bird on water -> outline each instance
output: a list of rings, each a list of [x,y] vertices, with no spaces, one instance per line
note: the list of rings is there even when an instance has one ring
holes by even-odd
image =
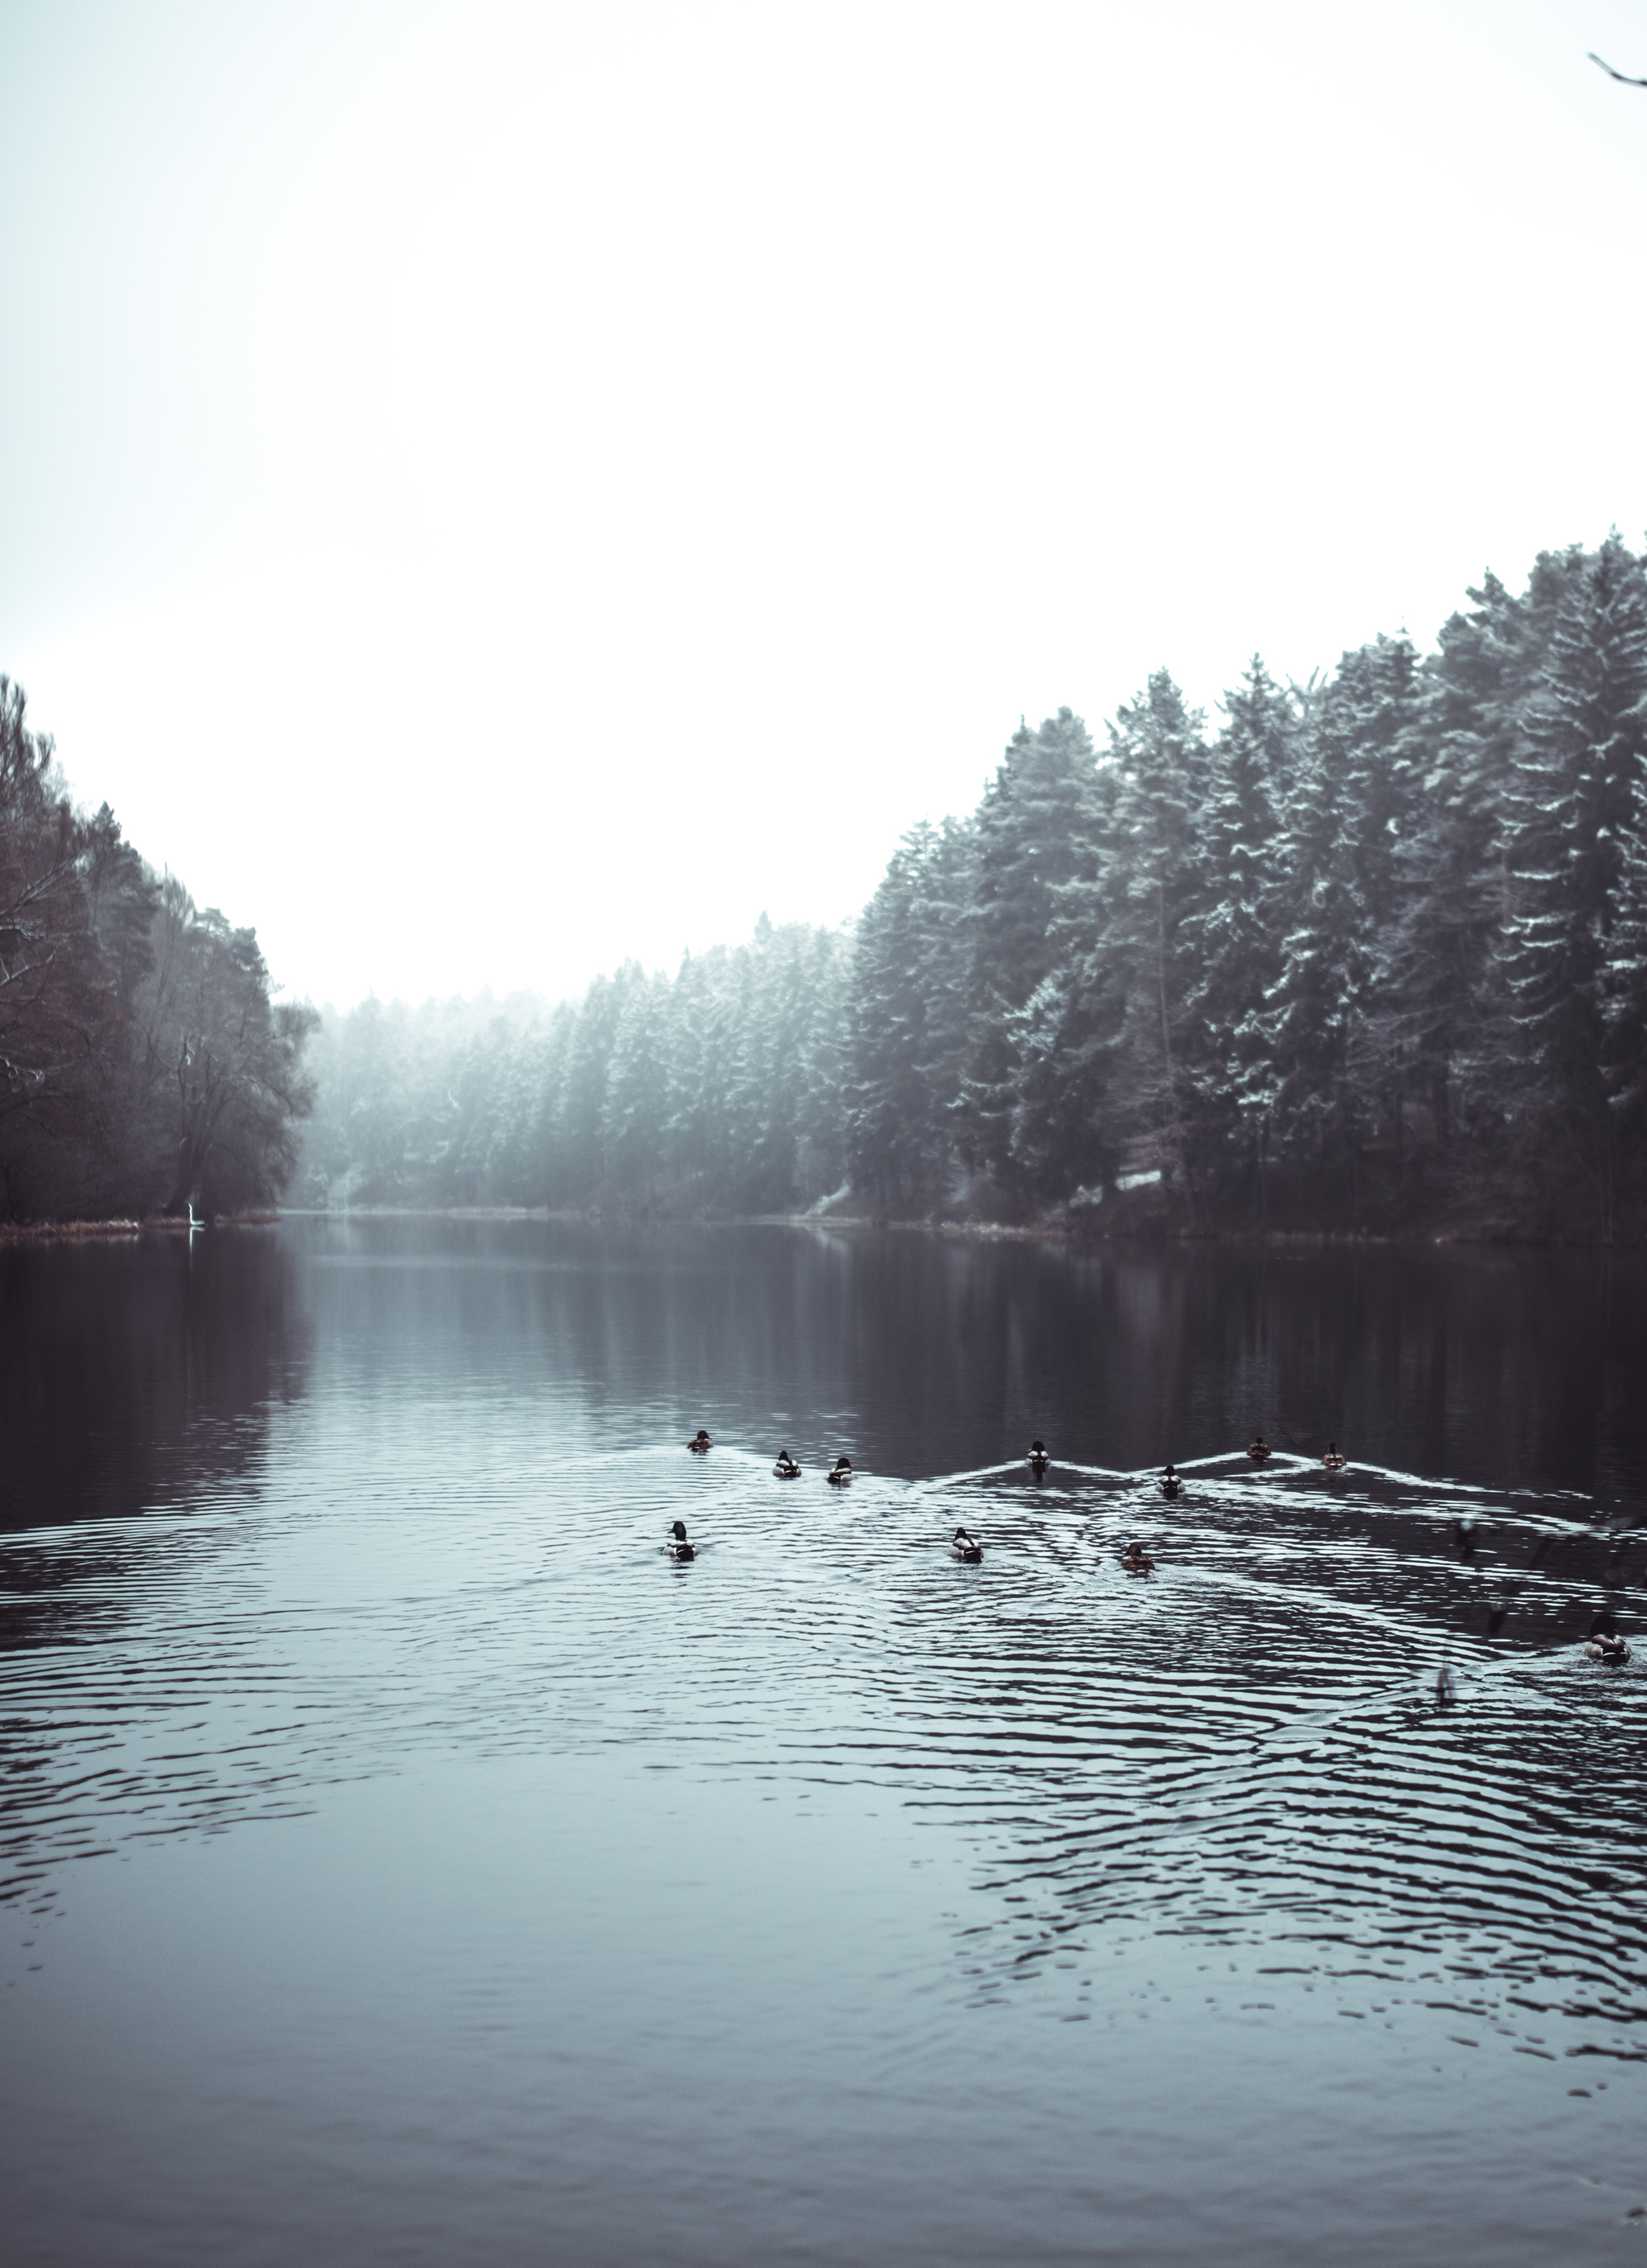
[[[1585,1651],[1589,1660],[1621,1668],[1631,1659],[1631,1650],[1627,1641],[1616,1630],[1609,1610],[1604,1610],[1593,1621]]]
[[[831,1484],[839,1486],[849,1484],[853,1477],[853,1468],[848,1456],[842,1455],[837,1458],[835,1467],[825,1476]]]
[[[1170,1461],[1162,1473],[1159,1483],[1160,1493],[1169,1500],[1179,1497],[1181,1487],[1181,1478]]]
[[[798,1476],[802,1470],[799,1466],[785,1447],[781,1451],[774,1468],[774,1473],[776,1477],[789,1478]]]
[[[1251,1461],[1256,1463],[1267,1461],[1271,1454],[1270,1446],[1261,1433],[1256,1432],[1246,1453]]]
[[[981,1563],[983,1554],[982,1545],[963,1527],[956,1527],[952,1542],[952,1550],[958,1559],[971,1564]]]
[[[1044,1444],[1040,1439],[1033,1440],[1027,1454],[1027,1461],[1033,1476],[1037,1482],[1041,1480],[1049,1466],[1050,1459]]]
[[[701,1454],[708,1452],[712,1446],[710,1437],[706,1429],[700,1428],[697,1433],[687,1445],[693,1453]]]
[[[664,1548],[671,1558],[679,1561],[690,1561],[695,1557],[695,1548],[688,1539],[685,1522],[677,1519],[672,1525]]]
[[[1140,1543],[1136,1540],[1129,1543],[1121,1563],[1124,1572],[1130,1576],[1149,1576],[1153,1571],[1155,1563]]]
[[[1337,1473],[1345,1469],[1348,1461],[1344,1454],[1339,1451],[1335,1442],[1330,1440],[1322,1459],[1322,1465],[1330,1473]]]

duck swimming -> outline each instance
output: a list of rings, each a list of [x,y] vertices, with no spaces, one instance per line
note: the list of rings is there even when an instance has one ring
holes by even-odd
[[[1348,1461],[1343,1453],[1338,1451],[1335,1442],[1330,1440],[1322,1459],[1324,1469],[1333,1474],[1345,1469]]]
[[[787,1478],[798,1476],[802,1469],[785,1447],[781,1452],[774,1468],[775,1476]]]
[[[1038,1439],[1033,1440],[1027,1456],[1027,1461],[1035,1481],[1039,1482],[1042,1479],[1050,1463],[1050,1459],[1042,1441]]]
[[[690,1561],[695,1557],[695,1548],[687,1538],[687,1532],[683,1521],[676,1520],[672,1526],[664,1548],[671,1558],[679,1561]]]
[[[1180,1495],[1181,1485],[1181,1477],[1169,1461],[1164,1470],[1159,1482],[1160,1491],[1163,1497],[1171,1499],[1175,1498]]]
[[[1623,1666],[1631,1659],[1631,1650],[1628,1643],[1607,1621],[1599,1621],[1593,1628],[1585,1650],[1587,1659],[1614,1666]]]
[[[831,1484],[839,1486],[849,1484],[853,1477],[853,1468],[849,1459],[843,1455],[837,1459],[835,1465],[825,1476]]]
[[[1130,1576],[1149,1576],[1153,1571],[1155,1563],[1138,1541],[1129,1543],[1122,1557],[1121,1565],[1123,1571]]]
[[[1262,1462],[1268,1459],[1271,1454],[1270,1447],[1261,1434],[1256,1434],[1246,1451],[1247,1455],[1254,1462]]]
[[[700,1428],[696,1435],[687,1445],[694,1454],[706,1454],[712,1446],[710,1438],[706,1429]]]
[[[983,1554],[982,1547],[964,1527],[958,1527],[954,1531],[951,1549],[958,1559],[969,1564],[981,1563]]]

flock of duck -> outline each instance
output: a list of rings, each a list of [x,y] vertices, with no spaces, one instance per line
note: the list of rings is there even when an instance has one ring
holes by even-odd
[[[1630,1647],[1604,1612],[1593,1626],[1585,1649],[1588,1659],[1621,1667],[1630,1659]],[[1119,1560],[1124,1573],[1146,1578],[1154,1572],[1155,1562],[1139,1541],[1128,1543]],[[955,1528],[950,1547],[955,1558],[967,1564],[980,1564],[983,1557],[983,1545],[964,1527]],[[683,1521],[673,1521],[664,1548],[671,1559],[690,1561],[697,1555]],[[1043,1481],[1052,1461],[1042,1440],[1033,1440],[1025,1460],[1036,1484]],[[1162,1470],[1158,1484],[1162,1497],[1173,1501],[1181,1494],[1183,1477],[1170,1461]],[[851,1460],[843,1454],[825,1474],[826,1481],[837,1487],[848,1485],[855,1476]],[[1349,1460],[1330,1440],[1320,1462],[1329,1476],[1345,1473]],[[786,1447],[781,1450],[773,1469],[775,1477],[786,1480],[799,1477],[803,1469]],[[1267,1463],[1273,1454],[1269,1444],[1260,1432],[1248,1445],[1245,1454],[1254,1466]],[[694,1454],[707,1454],[714,1446],[707,1429],[702,1427],[686,1446]]]

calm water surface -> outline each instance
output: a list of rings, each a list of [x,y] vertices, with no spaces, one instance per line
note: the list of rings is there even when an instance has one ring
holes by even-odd
[[[1643,1842],[1647,1282],[1636,1262],[1536,1254],[1130,1253],[1084,1261],[1032,1247],[753,1228],[627,1236],[561,1223],[291,1220],[279,1230],[0,1255],[0,1736],[4,1756],[0,2150],[11,2257],[32,2264],[549,2264],[1531,2263],[1632,2256],[1647,2195],[1647,1847]],[[1219,1460],[1261,1425],[1282,1451],[1347,1446],[1350,1475],[1211,1462],[1170,1506],[1143,1479],[1163,1458]],[[1605,1597],[1638,1642],[1627,1672],[1589,1666],[1580,1643]],[[1012,1460],[1038,1432],[1057,1458],[1044,1488]],[[680,1516],[703,1548],[678,1567],[658,1547]],[[1135,1534],[1160,1562],[1147,1585],[1116,1565]],[[984,1538],[981,1567],[946,1554],[957,1521]],[[842,1449],[861,1468],[848,1493],[820,1479]],[[770,1474],[781,1445],[807,1469],[787,1485]]]

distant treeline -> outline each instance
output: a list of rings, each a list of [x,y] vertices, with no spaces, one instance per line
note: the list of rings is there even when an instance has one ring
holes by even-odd
[[[974,816],[911,832],[852,932],[762,926],[751,945],[687,961],[673,981],[629,965],[571,1008],[492,1015],[364,1007],[327,1024],[318,1046],[322,1101],[308,1147],[310,1194],[345,1199],[759,1211],[806,1206],[847,1186],[879,1216],[1069,1214],[1092,1222],[1393,1227],[1418,1223],[1509,1233],[1638,1234],[1647,1213],[1647,575],[1616,535],[1597,550],[1544,554],[1519,597],[1489,577],[1425,657],[1405,637],[1379,637],[1309,686],[1279,685],[1256,659],[1210,731],[1165,672],[1114,718],[1099,749],[1071,711],[1016,735]]]
[[[673,980],[632,963],[596,981],[580,1004],[548,1009],[539,1001],[430,1004],[416,1011],[370,1000],[341,1018],[327,1012],[309,1050],[320,1092],[297,1197],[314,1204],[615,1205],[627,1209],[747,1212],[791,1209],[842,1184],[845,1156],[844,1023],[852,954],[845,934],[795,924],[775,929],[764,917],[750,944],[687,959]]]
[[[23,691],[0,675],[0,1220],[21,1220],[236,1211],[266,1205],[283,1189],[296,1158],[295,1123],[310,1105],[301,1053],[312,1012],[274,1003],[254,931],[232,929],[217,910],[200,911],[175,878],[158,876],[126,841],[107,803],[92,817],[70,805],[48,740],[28,731]]]

